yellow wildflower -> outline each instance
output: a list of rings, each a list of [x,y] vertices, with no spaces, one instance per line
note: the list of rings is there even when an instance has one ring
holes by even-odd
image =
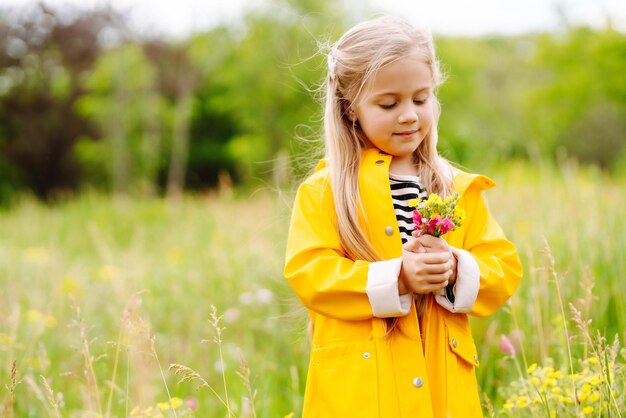
[[[168,402],[159,402],[161,403],[157,403],[158,410],[159,409],[163,411],[168,410],[170,407],[170,403]]]
[[[596,392],[593,392],[589,397],[589,401],[593,402],[597,401],[600,397],[600,394]]]
[[[586,400],[588,396],[588,394],[583,392],[578,395],[579,401],[581,401],[581,402]]]
[[[532,374],[537,368],[537,363],[534,363],[530,365],[527,371],[528,374]]]
[[[556,394],[560,393],[561,389],[560,387],[554,387],[551,392],[553,393],[551,394]]]
[[[593,356],[589,358],[588,361],[591,364],[595,364],[593,365],[597,364],[598,360],[597,357]]]
[[[414,208],[418,206],[420,201],[420,199],[412,199],[408,201],[409,206]]]
[[[27,317],[28,321],[33,322],[40,322],[44,320],[44,316],[42,312],[36,309],[31,309],[27,311]]]
[[[528,404],[528,398],[525,396],[520,396],[517,400],[517,405],[519,408],[523,408],[527,406]]]
[[[590,384],[595,386],[599,385],[600,381],[600,380],[597,376],[593,376],[587,380]]]
[[[589,393],[591,390],[591,385],[590,385],[587,383],[585,383],[582,387],[582,391],[585,393]]]
[[[590,406],[586,406],[588,407],[583,408],[582,412],[584,413],[582,414],[588,415],[592,413],[594,409],[594,408]]]
[[[509,400],[508,400],[504,403],[503,408],[506,409],[512,409],[514,406],[513,402],[512,402]]]
[[[540,380],[536,377],[532,377],[530,380],[530,382],[533,386],[537,386],[540,382]]]

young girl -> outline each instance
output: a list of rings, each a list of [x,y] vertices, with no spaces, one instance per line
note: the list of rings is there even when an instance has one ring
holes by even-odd
[[[431,37],[400,19],[384,17],[353,26],[329,52],[324,125],[326,153],[316,170],[299,188],[295,200],[287,244],[285,276],[310,314],[312,326],[312,345],[303,412],[303,417],[389,417],[482,417],[475,370],[479,363],[467,315],[484,316],[492,314],[510,297],[520,281],[522,270],[515,246],[507,240],[485,205],[481,192],[495,185],[489,178],[456,170],[436,152],[439,106],[434,93],[441,79]],[[444,196],[460,193],[459,206],[467,212],[463,226],[439,238],[413,235],[408,199],[435,193]]]

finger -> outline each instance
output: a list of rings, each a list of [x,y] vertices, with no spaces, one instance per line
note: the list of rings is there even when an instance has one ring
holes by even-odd
[[[410,239],[403,245],[403,249],[406,251],[415,252],[426,252],[426,250],[423,246],[418,240],[414,239]]]
[[[421,235],[418,239],[421,244],[427,248],[434,249],[438,248],[443,249],[449,251],[449,246],[444,239],[440,237],[436,237],[429,235]]]
[[[433,253],[426,253],[420,254],[420,259],[423,263],[428,264],[442,264],[447,263],[450,259],[450,252],[435,252]]]

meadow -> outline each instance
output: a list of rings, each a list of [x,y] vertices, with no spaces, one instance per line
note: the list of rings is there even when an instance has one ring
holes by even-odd
[[[282,277],[283,256],[292,192],[267,188],[251,192],[226,188],[203,195],[187,195],[176,208],[161,199],[116,198],[93,193],[47,205],[25,196],[0,214],[0,416],[50,417],[297,417],[301,408],[308,356],[307,315]],[[494,317],[471,320],[481,362],[477,374],[485,402],[485,416],[622,416],[626,405],[626,352],[621,345],[626,337],[626,258],[626,211],[626,180],[610,178],[601,171],[566,162],[559,167],[510,163],[489,173],[499,186],[487,193],[489,206],[513,242],[517,243],[526,274],[516,295]]]

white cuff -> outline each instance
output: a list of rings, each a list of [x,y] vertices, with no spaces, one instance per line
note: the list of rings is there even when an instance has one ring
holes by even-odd
[[[399,295],[398,290],[398,279],[402,263],[402,257],[399,258],[371,263],[369,267],[367,284],[365,289],[371,305],[374,316],[382,318],[407,315],[409,313],[413,299],[411,294]]]
[[[456,313],[466,313],[471,311],[475,303],[480,286],[480,270],[478,264],[473,256],[468,251],[451,247],[453,253],[457,259],[457,277],[453,290],[455,297],[454,303],[451,303],[446,296],[445,288],[435,293],[435,298],[437,303],[449,311]]]

